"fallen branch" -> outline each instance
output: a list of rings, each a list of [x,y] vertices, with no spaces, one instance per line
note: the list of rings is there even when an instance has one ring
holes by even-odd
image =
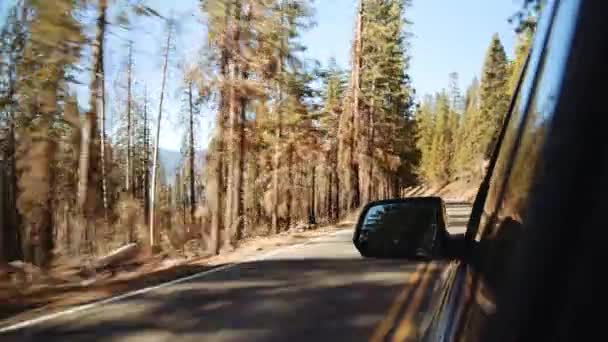
[[[128,260],[136,256],[139,250],[139,246],[135,243],[131,243],[120,248],[96,260],[93,265],[96,271],[97,270],[110,267]]]

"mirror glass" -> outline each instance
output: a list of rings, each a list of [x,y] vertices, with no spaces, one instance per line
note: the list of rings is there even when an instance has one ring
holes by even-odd
[[[362,255],[377,257],[405,257],[429,259],[436,255],[439,239],[443,236],[442,231],[446,229],[442,225],[443,207],[439,201],[407,200],[402,200],[393,202],[383,202],[369,205],[367,210],[360,219],[355,238],[355,243]]]

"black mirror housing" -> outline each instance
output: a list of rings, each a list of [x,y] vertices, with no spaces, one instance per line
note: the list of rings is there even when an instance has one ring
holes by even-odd
[[[413,198],[394,199],[370,202],[362,210],[355,228],[353,236],[353,243],[363,257],[390,258],[401,258],[429,260],[446,257],[459,253],[458,250],[447,232],[445,218],[445,204],[440,197],[417,197]]]

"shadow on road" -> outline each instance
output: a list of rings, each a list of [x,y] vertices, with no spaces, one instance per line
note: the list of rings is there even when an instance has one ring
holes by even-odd
[[[212,269],[216,266],[181,265],[180,266],[158,271],[143,274],[139,277],[112,281],[111,283],[101,282],[87,286],[83,286],[76,283],[63,286],[54,286],[45,288],[36,292],[35,295],[23,295],[16,293],[11,296],[1,295],[4,301],[0,302],[0,320],[5,320],[9,319],[14,315],[35,309],[43,309],[53,302],[52,298],[62,295],[63,292],[69,291],[75,297],[93,298],[104,297],[117,293],[122,293],[141,288],[157,285],[179,278],[185,277]],[[63,305],[55,303],[54,309],[70,308],[72,304]],[[84,302],[78,301],[79,304],[87,304],[86,299]],[[0,288],[0,291],[10,291],[7,289]]]
[[[265,260],[246,263],[187,282],[151,292],[91,311],[82,316],[57,320],[1,337],[2,341],[16,340],[23,341],[117,341],[121,340],[190,341],[326,341],[367,341],[374,329],[383,318],[394,299],[405,289],[416,285],[407,283],[408,277],[421,264],[402,260],[350,259],[328,259]],[[185,273],[194,273],[194,269],[189,268]]]

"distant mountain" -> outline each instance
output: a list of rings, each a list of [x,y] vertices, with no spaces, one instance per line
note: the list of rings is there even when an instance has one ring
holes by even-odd
[[[173,184],[174,179],[182,157],[180,152],[161,148],[159,150],[159,161],[162,168],[161,176],[163,176],[162,182],[165,184]]]
[[[160,148],[159,153],[159,158],[160,164],[162,168],[162,175],[164,176],[162,180],[164,184],[173,184],[175,180],[175,176],[182,160],[182,154],[178,151],[171,150]],[[204,167],[206,156],[207,150],[200,150],[196,152],[196,163],[195,167],[200,170],[200,168]]]

